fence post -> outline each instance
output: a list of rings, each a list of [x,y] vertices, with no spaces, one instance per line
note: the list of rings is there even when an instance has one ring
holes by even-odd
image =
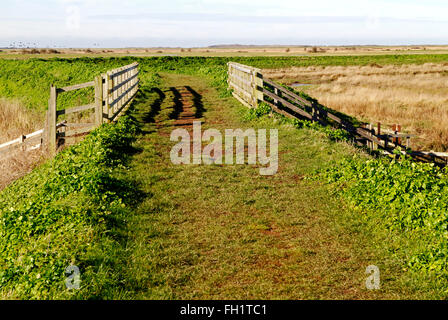
[[[258,107],[258,103],[259,101],[263,102],[264,101],[263,86],[263,74],[257,69],[255,69],[254,72],[254,91],[255,107]]]
[[[95,78],[95,122],[97,127],[101,126],[101,125],[103,121],[103,77],[100,75]]]
[[[20,140],[21,140],[20,144],[21,142],[21,151],[26,151],[25,144],[24,145],[26,137],[27,136],[21,135]]]
[[[274,88],[274,92],[276,96],[279,96],[279,90],[276,88]],[[279,103],[280,102],[276,99],[274,99],[274,105],[278,107]]]
[[[377,132],[378,138],[381,142],[381,124],[379,121],[377,124]]]
[[[373,144],[372,140],[367,140],[367,147],[371,150],[373,150]],[[369,130],[369,137],[372,137],[372,124],[369,123],[367,126],[367,130]]]
[[[106,88],[104,93],[105,95],[105,114],[107,114],[107,118],[108,117],[106,121],[107,123],[111,122],[112,116],[113,114],[110,105],[110,96],[112,92],[112,84],[111,77],[109,72],[107,72],[105,79],[106,79],[105,82],[106,83],[105,88]]]
[[[231,88],[230,81],[231,81],[232,73],[232,67],[230,62],[227,63],[228,67],[228,78],[227,76],[228,90],[232,89]]]
[[[57,130],[56,126],[57,122],[57,91],[55,86],[51,84],[50,91],[50,96],[48,108],[48,146],[50,155],[56,154],[57,149]]]

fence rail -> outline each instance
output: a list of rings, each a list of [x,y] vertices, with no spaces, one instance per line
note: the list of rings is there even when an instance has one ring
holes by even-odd
[[[108,121],[113,121],[118,117],[119,117],[135,96],[137,94],[140,82],[138,76],[139,76],[138,63],[133,63],[133,64],[109,71],[104,75],[104,79],[102,93],[103,99],[105,102],[102,115]]]
[[[25,151],[34,150],[46,146],[49,153],[53,154],[58,150],[60,146],[69,144],[68,142],[91,131],[103,123],[115,121],[122,115],[135,97],[139,89],[139,63],[132,63],[132,64],[115,69],[98,76],[92,81],[75,85],[58,88],[52,85],[50,88],[50,96],[44,129],[39,130],[28,135],[23,136],[11,141],[0,145],[0,158],[6,157],[18,151]],[[95,92],[95,99],[92,103],[65,109],[58,110],[58,97],[62,94],[88,88],[94,88]],[[94,122],[86,122],[84,123],[63,121],[58,123],[58,117],[89,111],[93,112],[94,118]]]
[[[233,95],[241,102],[247,106],[257,108],[259,100],[263,101],[263,96],[259,89],[263,87],[263,76],[260,69],[255,68],[232,62],[228,64],[228,75],[229,73],[228,82],[229,86],[234,90]]]
[[[42,129],[37,131],[30,134],[21,136],[18,138],[0,145],[0,159],[8,158],[13,155],[18,151],[30,151],[35,150],[40,148],[44,145],[45,139],[45,131],[46,130]],[[57,123],[57,128],[61,128],[65,122]]]
[[[429,151],[414,151],[410,149],[411,138],[415,137],[415,135],[401,133],[401,127],[395,124],[392,130],[382,130],[379,123],[376,130],[372,124],[365,124],[365,127],[356,126],[343,116],[336,112],[332,112],[316,103],[306,100],[299,95],[278,84],[271,80],[264,77],[260,69],[232,62],[228,62],[228,83],[234,97],[247,106],[251,108],[257,108],[259,103],[263,102],[269,105],[274,111],[287,117],[305,119],[344,130],[350,133],[356,144],[366,146],[373,150],[378,150],[388,155],[394,155],[394,151],[397,150],[403,154],[407,154],[419,161],[432,162],[444,166],[448,164],[448,153]],[[406,145],[401,144],[406,139]]]

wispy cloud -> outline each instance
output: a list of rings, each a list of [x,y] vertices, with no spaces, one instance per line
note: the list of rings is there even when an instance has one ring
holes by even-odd
[[[112,43],[122,46],[142,45],[146,46],[169,45],[204,45],[224,42],[313,44],[380,43],[389,44],[394,42],[407,43],[442,43],[448,40],[448,2],[432,0],[422,2],[415,0],[341,0],[337,1],[325,0],[302,1],[298,0],[258,0],[254,1],[230,0],[173,0],[169,1],[123,0],[45,0],[38,1],[19,0],[5,3],[0,4],[0,47],[13,39],[32,39],[56,42],[69,46],[84,43],[88,45],[93,41],[104,45]]]

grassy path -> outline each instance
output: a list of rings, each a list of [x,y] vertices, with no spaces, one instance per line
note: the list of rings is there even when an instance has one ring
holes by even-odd
[[[303,179],[305,175],[334,160],[354,151],[349,145],[331,142],[320,133],[306,129],[300,130],[276,124],[270,119],[254,122],[242,122],[243,107],[232,98],[223,98],[201,78],[183,75],[163,74],[163,85],[157,89],[145,89],[136,106],[135,116],[141,122],[143,131],[135,146],[142,151],[133,156],[130,169],[126,174],[137,181],[146,195],[130,219],[126,263],[122,271],[124,282],[123,297],[144,299],[367,299],[412,297],[411,293],[403,290],[396,262],[384,257],[371,244],[373,240],[363,226],[351,217],[351,212],[334,198],[326,186]],[[179,126],[189,128],[193,119],[202,119],[204,128],[212,127],[222,131],[227,128],[278,128],[280,163],[278,174],[272,177],[260,176],[256,166],[240,165],[191,165],[175,166],[170,162],[169,153],[174,143],[169,141],[170,131]],[[366,267],[372,264],[378,265],[382,272],[383,290],[371,291],[365,289]]]

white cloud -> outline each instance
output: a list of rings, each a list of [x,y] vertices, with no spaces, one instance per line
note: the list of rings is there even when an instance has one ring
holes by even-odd
[[[332,1],[328,0],[299,1],[295,0],[259,0],[253,1],[231,0],[174,0],[170,1],[118,0],[43,0],[38,2],[29,0],[21,0],[0,5],[0,47],[13,39],[53,39],[69,46],[67,39],[84,39],[88,42],[94,41],[99,43],[118,39],[120,44],[175,45],[176,43],[211,44],[218,42],[273,43],[347,43],[387,43],[395,41],[402,42],[446,42],[448,30],[448,3],[440,1],[427,1],[423,2],[398,0],[391,1],[355,0]]]

